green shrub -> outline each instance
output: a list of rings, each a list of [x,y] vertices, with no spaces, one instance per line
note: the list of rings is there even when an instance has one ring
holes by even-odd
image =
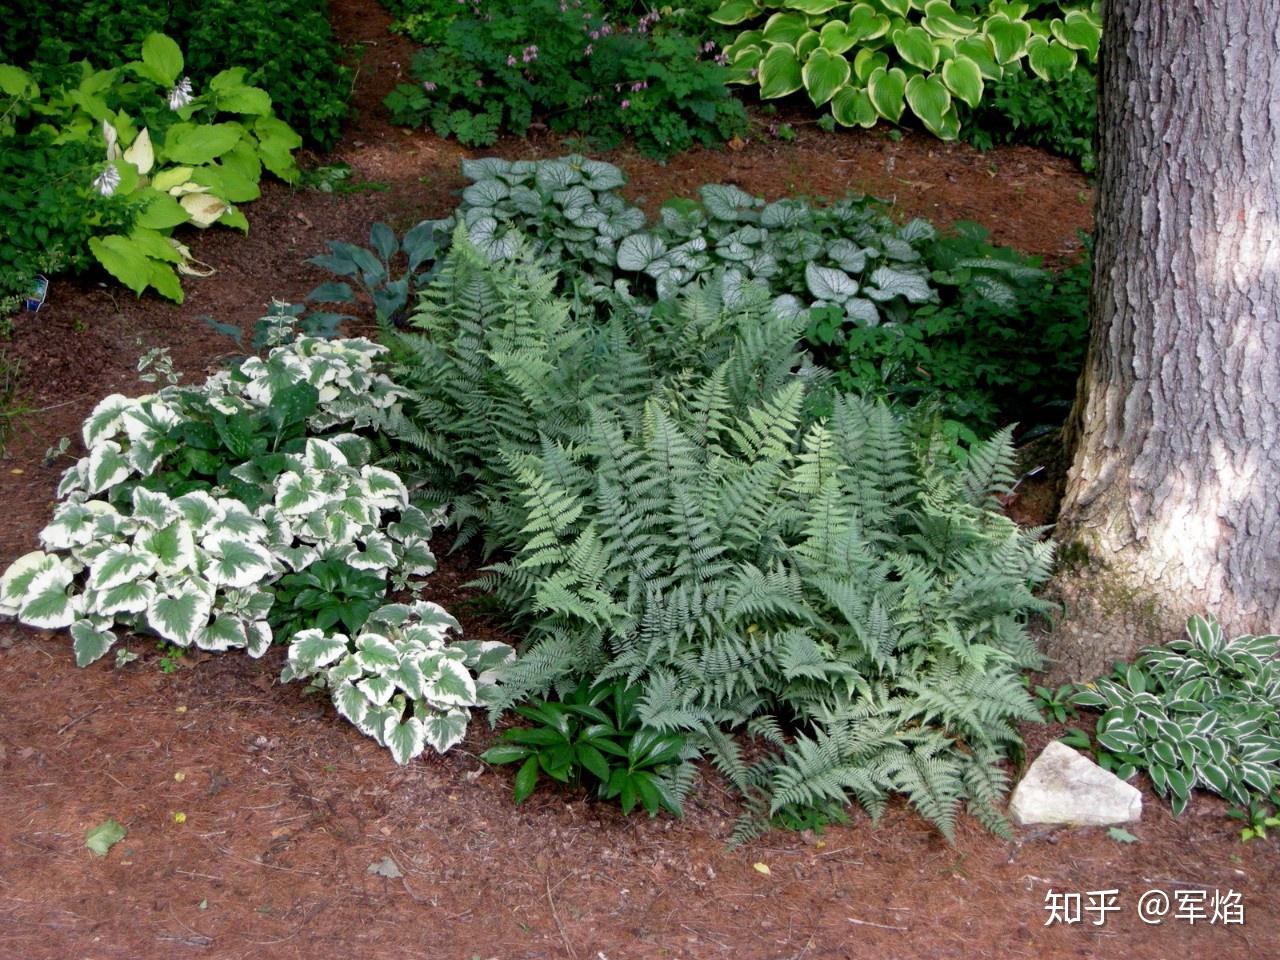
[[[988,96],[977,109],[969,112],[963,126],[963,139],[984,150],[996,143],[1015,143],[1041,147],[1077,162],[1085,173],[1091,173],[1096,169],[1097,79],[1093,71],[1082,67],[1060,81],[1044,82],[1015,72],[994,84]]]
[[[1280,803],[1280,636],[1242,636],[1228,642],[1215,619],[1193,616],[1187,623],[1187,638],[1144,651],[1132,665],[1117,664],[1114,675],[1083,686],[1073,699],[1076,705],[1103,711],[1095,730],[1099,762],[1124,779],[1139,771],[1147,773],[1159,796],[1169,798],[1175,816],[1187,808],[1193,789],[1204,788],[1244,808]]]
[[[193,272],[189,250],[170,236],[176,226],[189,223],[202,228],[218,223],[246,231],[249,223],[235,205],[257,199],[263,167],[287,181],[298,176],[292,153],[302,140],[273,113],[266,92],[245,82],[244,68],[224,69],[197,93],[184,77],[185,58],[175,41],[153,32],[141,44],[141,59],[113,69],[94,70],[84,61],[62,76],[59,86],[42,89],[31,74],[10,64],[0,64],[0,156],[6,197],[21,197],[19,208],[10,198],[0,202],[12,242],[0,260],[1,296],[23,291],[40,271],[83,268],[92,258],[137,294],[150,287],[176,302],[183,299],[180,275]]]
[[[812,0],[788,0],[780,10],[753,0],[729,0],[710,18],[723,25],[754,24],[725,50],[734,82],[758,86],[763,99],[784,97],[804,89],[815,107],[829,107],[837,124],[870,127],[885,118],[896,125],[908,109],[933,135],[954,140],[960,132],[962,106],[976,109],[983,100],[986,84],[1022,71],[1023,59],[1035,76],[1047,82],[1070,76],[1080,60],[1095,61],[1101,34],[1098,3],[1062,10],[1055,4],[1046,11],[1048,19],[1028,18],[1029,3],[1001,0],[952,7],[951,0],[865,0],[851,4]]]
[[[1008,432],[962,454],[876,405],[846,394],[829,401],[831,417],[816,420],[807,403],[825,380],[795,348],[804,319],[777,314],[757,293],[713,282],[653,311],[618,307],[603,325],[574,323],[574,304],[554,297],[555,277],[523,252],[494,265],[459,237],[411,323],[423,333],[397,336],[397,377],[413,394],[397,432],[417,445],[424,474],[466,494],[460,519],[483,527],[491,545],[509,550],[486,578],[528,634],[521,659],[503,672],[503,704],[586,682],[617,681],[640,687],[639,716],[645,726],[682,735],[706,751],[753,803],[750,825],[766,824],[770,815],[857,800],[877,815],[890,793],[902,793],[946,833],[964,801],[993,829],[1003,828],[995,803],[1005,788],[999,761],[1020,744],[1013,721],[1038,718],[1018,672],[1039,660],[1022,623],[1039,605],[1029,588],[1046,578],[1052,550],[1000,514],[991,496],[1011,483]],[[749,764],[729,734],[737,729],[762,738],[774,749]]]
[[[122,4],[119,0],[83,0],[74,4],[51,0],[0,0],[0,60],[29,68],[42,85],[57,84],[72,63],[87,58],[98,69],[115,68],[139,57],[143,39],[152,32],[167,33],[186,51],[187,71],[197,89],[203,89],[219,71],[236,66],[247,69],[247,83],[264,88],[271,97],[276,114],[316,145],[327,149],[337,140],[351,85],[351,70],[341,65],[342,53],[331,33],[326,0],[144,0]]]
[[[597,148],[606,149],[630,136],[645,153],[663,157],[697,144],[715,145],[746,128],[744,108],[726,91],[724,70],[698,39],[662,29],[658,11],[627,24],[612,21],[598,0],[472,0],[461,8],[454,0],[420,0],[402,22],[403,29],[427,47],[415,58],[412,72],[418,83],[400,85],[386,100],[394,122],[412,125],[426,124],[443,136],[455,136],[466,145],[489,145],[502,133],[523,134],[535,120],[558,132],[588,135]]]

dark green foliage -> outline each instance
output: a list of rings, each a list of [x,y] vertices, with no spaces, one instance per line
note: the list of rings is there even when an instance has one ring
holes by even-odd
[[[89,237],[112,232],[128,233],[135,213],[126,196],[103,197],[90,186],[102,166],[102,147],[80,140],[54,146],[46,135],[0,140],[0,228],[5,239],[0,245],[0,300],[26,295],[36,275],[84,270],[94,262],[88,246]]]
[[[348,636],[355,636],[372,612],[384,603],[387,586],[384,574],[354,568],[344,561],[336,559],[319,559],[300,572],[285,574],[274,586],[275,597],[268,618],[273,630],[275,644],[287,642],[297,630],[316,628],[328,631],[338,628]]]
[[[1003,80],[989,82],[988,91],[977,110],[966,110],[961,129],[963,138],[981,149],[987,149],[997,143],[1013,143],[1037,146],[1076,161],[1084,172],[1091,173],[1096,169],[1097,78],[1093,68],[1083,63],[1065,79],[1050,82],[1018,71],[1009,71]]]
[[[1228,642],[1215,619],[1195,616],[1188,621],[1187,638],[1144,651],[1133,664],[1117,664],[1113,676],[1083,686],[1073,699],[1075,705],[1103,711],[1095,730],[1100,763],[1125,779],[1136,770],[1147,772],[1159,796],[1169,797],[1175,816],[1188,806],[1193,788],[1205,788],[1242,807],[1280,801],[1280,639],[1276,636],[1242,636]]]
[[[145,0],[125,3],[118,0],[0,0],[0,60],[29,68],[43,86],[67,71],[67,65],[86,58],[98,68],[114,67],[138,58],[141,41],[151,32],[164,32],[178,43],[186,55],[186,71],[198,89],[222,69],[238,66],[247,68],[247,82],[267,90],[277,115],[314,144],[326,148],[336,143],[352,80],[329,24],[327,0]]]
[[[521,763],[514,785],[515,801],[522,802],[533,792],[542,773],[554,781],[569,785],[588,784],[601,799],[616,799],[628,815],[638,803],[653,817],[662,809],[680,815],[679,785],[685,778],[667,776],[685,758],[686,744],[683,735],[646,728],[639,715],[640,690],[618,681],[593,684],[585,680],[560,700],[539,700],[516,708],[516,712],[536,725],[505,730],[498,745],[487,750],[480,758],[492,764]]]
[[[461,6],[453,0],[419,0],[403,7],[401,29],[425,46],[412,64],[416,84],[401,84],[385,101],[396,123],[427,125],[443,136],[454,136],[467,145],[489,145],[502,133],[523,134],[535,120],[560,133],[576,133],[589,137],[596,149],[608,149],[629,136],[643,152],[664,157],[697,144],[715,145],[746,128],[745,111],[726,89],[723,70],[699,39],[664,29],[656,12],[625,23],[610,19],[598,0],[473,0]]]
[[[424,333],[397,337],[398,381],[415,391],[402,422],[388,424],[418,452],[402,454],[402,467],[417,462],[440,499],[458,498],[455,522],[483,530],[490,548],[508,550],[484,580],[514,611],[528,638],[520,662],[503,673],[506,702],[610,679],[639,689],[642,723],[691,738],[752,801],[748,831],[779,814],[802,819],[855,799],[876,815],[890,793],[901,793],[946,833],[964,803],[995,830],[1003,827],[995,805],[1005,788],[1000,760],[1021,746],[1013,721],[1038,718],[1018,673],[1039,660],[1024,630],[1025,615],[1042,607],[1029,590],[1047,576],[1052,550],[1000,514],[992,497],[1012,484],[1009,432],[965,452],[855,395],[821,397],[828,377],[806,363],[796,344],[805,318],[777,313],[756,290],[714,281],[649,310],[620,301],[602,325],[574,322],[581,306],[555,297],[556,278],[518,249],[509,261],[491,264],[460,236],[411,322]],[[766,757],[748,764],[730,734],[741,729],[772,746]]]

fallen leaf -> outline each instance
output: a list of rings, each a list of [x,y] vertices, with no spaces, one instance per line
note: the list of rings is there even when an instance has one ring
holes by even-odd
[[[185,780],[186,776],[185,772],[180,771],[175,773],[173,779],[177,782],[181,783]]]
[[[370,864],[366,870],[370,874],[393,879],[401,878],[403,875],[395,861],[389,855],[381,860]]]
[[[771,875],[771,871],[768,865],[762,862],[758,862],[753,865],[753,869],[759,873],[766,876]]]
[[[123,840],[127,833],[127,829],[112,818],[86,832],[85,846],[98,856],[105,856],[113,846]]]
[[[1138,841],[1138,837],[1120,827],[1113,827],[1108,830],[1107,834],[1112,839],[1124,843],[1133,843]]]
[[[185,812],[176,812],[172,814],[173,823],[181,825],[185,823],[187,818]]]

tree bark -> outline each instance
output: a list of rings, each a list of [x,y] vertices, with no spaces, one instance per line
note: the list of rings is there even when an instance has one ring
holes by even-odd
[[[1100,151],[1090,345],[1065,440],[1074,453],[1057,534],[1068,555],[1087,553],[1086,573],[1065,593],[1069,612],[1048,645],[1062,675],[1096,675],[1140,644],[1172,639],[1169,631],[1193,611],[1216,614],[1229,634],[1280,629],[1280,4],[1275,0],[1106,0],[1100,70]]]

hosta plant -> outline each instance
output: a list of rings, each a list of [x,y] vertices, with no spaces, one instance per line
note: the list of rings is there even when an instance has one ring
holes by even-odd
[[[175,301],[183,301],[181,276],[202,274],[189,249],[170,236],[183,223],[205,228],[216,223],[247,231],[248,223],[237,205],[257,199],[263,168],[290,182],[298,173],[292,154],[302,140],[273,113],[270,96],[245,81],[245,69],[233,67],[220,71],[199,91],[184,75],[184,57],[175,42],[156,32],[142,41],[141,59],[117,68],[93,71],[86,61],[64,86],[42,91],[30,73],[11,65],[0,65],[0,147],[38,152],[56,146],[80,152],[86,144],[98,153],[97,162],[78,171],[79,181],[64,181],[61,188],[78,195],[122,198],[129,216],[85,221],[95,227],[86,241],[90,254],[110,273],[137,294],[149,288]],[[61,238],[44,236],[44,243],[57,243]],[[67,258],[75,264],[77,250]]]
[[[396,399],[393,384],[371,366],[381,348],[367,341],[323,341],[303,338],[246,362],[233,374],[216,374],[199,391],[172,386],[136,399],[113,394],[101,401],[82,427],[86,453],[62,477],[56,515],[40,536],[43,548],[18,559],[0,579],[0,611],[39,628],[71,627],[78,663],[86,665],[106,653],[115,641],[113,626],[151,632],[178,646],[217,650],[240,646],[259,656],[271,642],[272,583],[288,571],[302,571],[320,560],[339,561],[396,581],[430,572],[435,564],[427,543],[434,521],[408,503],[407,489],[395,473],[369,464],[370,443],[349,430],[367,425],[374,412]],[[285,426],[300,421],[317,436],[294,435],[285,442]],[[276,434],[253,432],[258,416],[277,427]]]
[[[724,25],[751,24],[726,50],[735,83],[758,84],[762,98],[780,98],[803,90],[816,107],[829,107],[835,120],[842,125],[872,127],[883,118],[897,124],[908,109],[937,137],[954,140],[961,130],[957,104],[978,107],[986,84],[1021,68],[1024,59],[1034,74],[1047,82],[1069,75],[1081,57],[1095,61],[1102,29],[1096,5],[1068,9],[1049,19],[1028,18],[1029,4],[1015,0],[993,0],[980,9],[958,12],[949,0],[727,0],[710,18]]]
[[[1280,636],[1243,636],[1227,641],[1219,624],[1211,617],[1193,616],[1187,623],[1187,638],[1145,651],[1132,665],[1118,665],[1113,676],[1084,686],[1074,697],[1074,704],[1103,711],[1095,732],[1100,762],[1124,778],[1145,770],[1160,796],[1169,798],[1175,815],[1187,808],[1193,788],[1205,788],[1240,806],[1266,802],[1280,787]]]
[[[327,688],[338,712],[379,744],[389,749],[396,762],[405,764],[429,747],[443,753],[463,738],[472,707],[486,705],[492,700],[495,671],[512,657],[514,650],[499,641],[446,641],[449,630],[461,631],[458,622],[437,604],[419,601],[409,604],[387,604],[369,616],[362,630],[352,636],[312,628],[298,632],[291,642],[282,680],[310,679],[315,687]]]

